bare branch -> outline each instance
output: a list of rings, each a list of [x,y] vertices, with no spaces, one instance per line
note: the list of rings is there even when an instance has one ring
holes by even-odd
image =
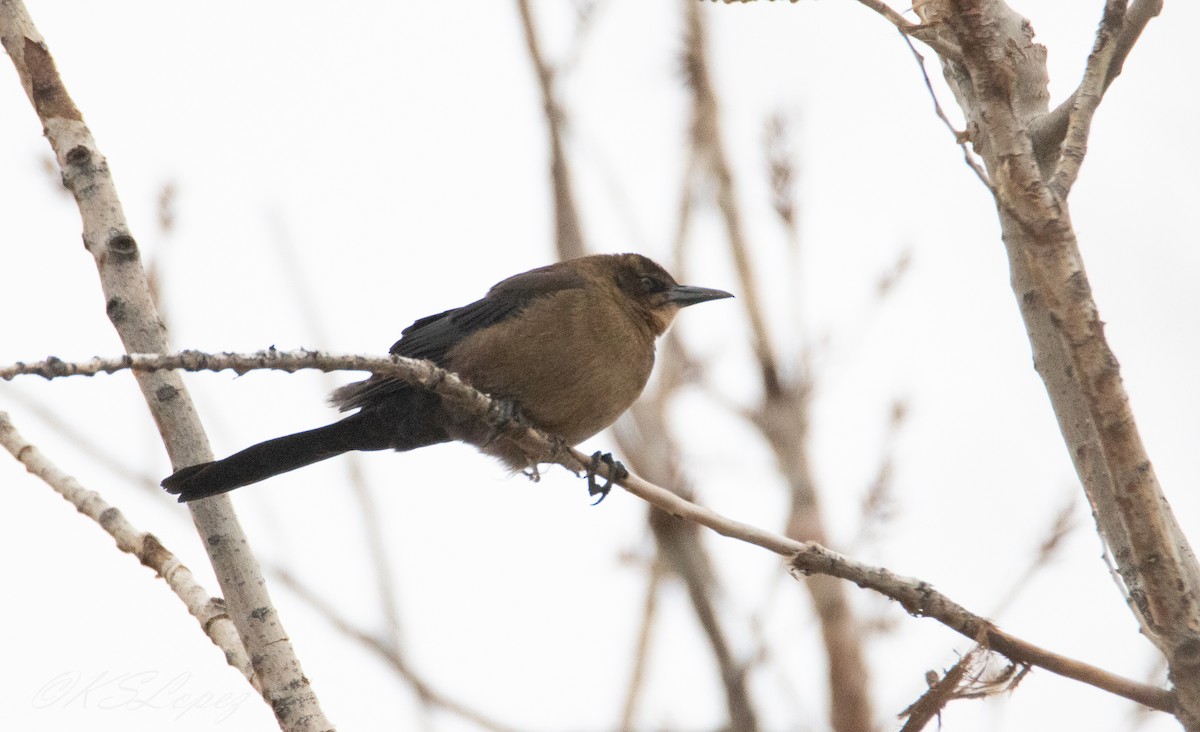
[[[1006,633],[987,620],[964,609],[924,581],[898,576],[886,569],[859,563],[813,542],[802,542],[726,517],[683,498],[673,492],[632,474],[615,482],[629,492],[673,516],[704,526],[719,534],[763,548],[787,558],[794,576],[822,574],[848,580],[899,602],[911,615],[933,618],[971,640],[979,641],[1018,664],[1034,665],[1166,712],[1173,709],[1174,695],[1168,691],[1126,679],[1081,662],[1051,652]],[[135,354],[74,364],[56,360],[0,368],[0,378],[10,379],[19,374],[34,374],[48,377],[108,373],[128,368],[147,371],[160,369],[215,370],[232,369],[240,373],[263,367],[291,372],[302,369],[367,371],[395,376],[435,392],[456,407],[496,428],[500,439],[508,439],[541,461],[557,463],[578,474],[590,464],[590,456],[562,445],[561,441],[536,429],[514,424],[494,400],[461,381],[457,376],[428,362],[397,357],[333,356],[317,352],[293,352],[265,351],[252,354],[205,354],[191,351],[173,355]],[[601,464],[596,471],[607,479],[608,467]]]
[[[966,132],[957,130],[940,104],[925,66],[925,60],[905,34],[904,39],[910,50],[921,72],[924,82],[934,106],[935,113],[951,133],[955,140],[962,150],[964,161],[986,187],[991,188],[991,182],[986,172],[978,161],[974,158],[968,145],[969,138]]]
[[[931,24],[915,24],[903,18],[901,14],[880,0],[859,0],[860,3],[879,14],[896,27],[899,32],[906,37],[910,36],[923,42],[944,58],[957,59],[962,50],[936,31]],[[919,0],[913,2],[913,8],[917,8],[924,3]]]
[[[879,14],[890,22],[902,33],[906,33],[911,32],[919,27],[908,20],[904,19],[902,15],[880,0],[858,0],[861,4],[869,8]]]
[[[782,114],[776,113],[768,117],[764,126],[764,151],[768,169],[768,181],[772,195],[772,208],[789,234],[789,238],[794,239],[797,222],[795,201],[796,197],[796,173],[789,141],[788,122]]]
[[[255,689],[261,693],[261,685],[237,632],[226,612],[224,600],[213,597],[197,582],[189,569],[153,535],[136,529],[119,509],[108,504],[100,494],[84,487],[74,478],[63,472],[17,431],[6,412],[0,411],[0,444],[32,474],[40,478],[80,512],[94,521],[115,540],[119,549],[134,556],[163,579],[198,622],[202,630],[224,654],[229,665],[241,672]]]
[[[1067,501],[1054,517],[1034,555],[1022,573],[1011,584],[1007,593],[994,607],[990,614],[993,618],[1001,616],[1030,584],[1037,573],[1047,567],[1062,550],[1064,542],[1078,527],[1074,519],[1075,509],[1075,502],[1073,493],[1072,499]]]
[[[989,657],[984,646],[978,645],[964,656],[939,679],[934,671],[926,673],[930,688],[920,699],[902,712],[899,716],[908,718],[900,732],[916,732],[922,729],[939,714],[949,702],[958,699],[978,699],[1013,691],[1029,671],[1029,667],[1010,664],[996,672],[989,669]]]
[[[732,171],[723,143],[717,94],[709,72],[704,19],[697,3],[686,0],[686,66],[693,99],[692,124],[692,152],[711,179],[726,229],[726,236],[741,284],[740,302],[744,303],[753,335],[753,346],[762,382],[762,401],[751,411],[750,420],[774,452],[781,473],[789,487],[790,504],[786,533],[792,540],[827,542],[820,502],[807,454],[808,413],[813,384],[805,368],[794,379],[785,379],[767,326],[761,294],[750,260],[750,247],[745,237]],[[805,583],[818,619],[828,661],[828,692],[830,723],[837,732],[861,732],[873,728],[867,668],[862,650],[861,633],[842,584],[822,576],[808,578]],[[787,182],[775,175],[776,197]],[[788,221],[787,209],[776,204],[782,219]]]
[[[913,616],[933,618],[971,640],[982,639],[992,649],[1019,664],[1029,664],[1077,680],[1159,710],[1173,710],[1174,697],[1171,692],[1124,678],[1082,662],[1053,653],[1006,633],[984,618],[971,613],[923,581],[898,576],[886,569],[859,563],[813,542],[798,542],[773,533],[720,515],[708,509],[684,500],[667,490],[632,475],[621,483],[628,491],[674,515],[703,525],[722,535],[738,539],[790,558],[790,565],[795,575],[826,574],[848,580],[859,586],[873,590],[898,602]]]
[[[22,85],[37,114],[57,160],[65,186],[71,191],[81,214],[84,246],[95,258],[108,315],[127,352],[164,352],[169,350],[164,325],[157,312],[135,238],[131,234],[106,161],[62,81],[48,49],[20,0],[5,0],[0,3],[0,40],[13,62]],[[190,509],[228,604],[230,614],[262,684],[262,693],[283,729],[310,732],[331,729],[272,604],[261,572],[228,500],[198,502]],[[179,374],[163,371],[138,375],[138,383],[175,466],[190,465],[212,458],[205,434]]]
[[[650,642],[657,612],[657,600],[659,590],[662,584],[663,574],[661,562],[654,561],[649,568],[641,626],[634,654],[634,663],[621,719],[620,729],[624,732],[634,732],[634,719],[644,686],[645,671],[648,661]]]
[[[934,671],[928,672],[929,688],[918,700],[901,712],[898,716],[907,720],[899,732],[917,732],[923,729],[933,718],[939,716],[942,710],[952,699],[959,685],[978,655],[980,649],[977,645],[939,678]]]
[[[752,328],[754,349],[768,394],[781,389],[778,361],[772,347],[760,299],[760,291],[750,262],[731,168],[721,138],[716,94],[709,74],[706,56],[705,30],[699,2],[684,0],[686,13],[685,64],[693,97],[692,142],[697,157],[704,162],[717,188],[717,203],[725,222],[727,235],[740,283],[739,302],[743,303]]]
[[[709,555],[694,524],[681,522],[652,507],[648,517],[658,554],[655,571],[674,573],[685,586],[693,610],[713,653],[724,689],[731,730],[746,732],[759,728],[747,681],[747,666],[734,655],[714,598],[714,573]],[[686,358],[677,337],[668,336],[657,383],[653,389],[636,403],[614,432],[622,451],[635,471],[641,471],[663,485],[671,485],[682,497],[691,498],[692,492],[686,480],[677,445],[666,423],[667,403],[670,396],[688,380]]]
[[[967,59],[988,140],[986,156],[995,161],[988,167],[1000,174],[995,187],[1022,307],[1035,347],[1035,364],[1043,376],[1079,472],[1093,502],[1102,501],[1096,515],[1119,523],[1101,526],[1107,542],[1127,543],[1132,552],[1121,567],[1127,583],[1145,582],[1151,637],[1160,636],[1159,644],[1175,648],[1186,638],[1195,638],[1190,619],[1198,616],[1196,598],[1189,586],[1198,588],[1194,555],[1169,511],[1138,431],[1120,376],[1118,363],[1105,338],[1067,211],[1043,182],[1017,112],[1034,106],[1009,97],[1037,91],[1019,87],[997,59],[1012,58],[1004,32],[1018,21],[997,24],[991,17],[997,7],[991,1],[961,2],[962,10],[954,19]],[[1045,351],[1052,349],[1061,363],[1052,367]],[[1037,69],[1022,69],[1019,73],[1029,79],[1039,76]]]
[[[555,71],[547,64],[542,55],[528,0],[517,0],[529,54],[538,78],[548,129],[550,145],[550,164],[552,191],[555,198],[556,240],[559,257],[564,260],[581,256],[587,252],[574,200],[569,169],[563,146],[563,114],[554,94]]]
[[[1092,119],[1102,100],[1103,94],[1109,83],[1109,72],[1117,51],[1116,36],[1120,33],[1126,9],[1126,0],[1107,0],[1093,49],[1087,63],[1083,80],[1074,94],[1065,137],[1061,146],[1059,159],[1049,185],[1051,192],[1059,198],[1064,198],[1076,182],[1086,150]]]
[[[1102,22],[1097,37],[1097,50],[1104,34],[1113,36],[1105,45],[1112,50],[1106,55],[1102,84],[1098,93],[1103,94],[1122,71],[1124,63],[1149,21],[1161,12],[1163,5],[1162,0],[1136,0],[1123,14],[1119,28],[1109,28]],[[1093,50],[1080,87],[1051,112],[1032,121],[1029,129],[1039,161],[1044,169],[1054,162],[1067,134],[1072,112],[1076,106],[1076,98],[1086,86],[1094,85],[1095,72],[1102,57]],[[1104,16],[1110,17],[1107,3]]]
[[[1140,436],[1115,357],[1105,337],[1065,201],[1086,136],[1088,120],[1109,69],[1119,68],[1114,42],[1101,37],[1090,62],[1084,97],[1071,107],[1080,111],[1067,134],[1075,147],[1056,185],[1048,185],[1045,152],[1036,149],[1029,130],[1034,121],[1046,117],[1049,98],[1045,48],[1034,42],[1030,23],[1000,0],[929,0],[923,7],[937,12],[941,26],[962,48],[962,58],[942,64],[946,77],[966,116],[975,150],[987,163],[1011,268],[1013,285],[1033,348],[1035,366],[1045,385],[1070,454],[1093,509],[1101,535],[1119,566],[1126,594],[1145,633],[1169,659],[1178,702],[1176,714],[1188,729],[1200,729],[1200,565],[1166,500]],[[1107,7],[1104,33],[1112,34],[1123,4],[1115,1]],[[1118,32],[1126,52],[1145,21],[1138,20],[1136,32]]]

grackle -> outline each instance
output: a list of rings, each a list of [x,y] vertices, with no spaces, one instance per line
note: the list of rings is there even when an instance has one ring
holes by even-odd
[[[587,256],[535,269],[501,281],[476,302],[415,321],[392,347],[391,354],[433,361],[494,398],[510,402],[523,420],[574,445],[612,424],[639,397],[653,368],[656,338],[664,333],[681,307],[732,296],[720,290],[680,285],[661,266],[638,254]],[[353,450],[408,450],[458,439],[472,444],[518,471],[530,467],[530,460],[517,447],[495,438],[492,429],[474,417],[457,413],[432,392],[390,376],[375,375],[335,390],[329,400],[342,411],[359,410],[334,424],[262,442],[221,460],[185,467],[162,481],[163,488],[184,502],[219,494]]]

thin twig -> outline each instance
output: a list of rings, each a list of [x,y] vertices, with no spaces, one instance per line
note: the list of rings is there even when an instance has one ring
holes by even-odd
[[[990,190],[992,186],[988,175],[979,162],[974,158],[968,145],[969,139],[967,133],[956,129],[942,107],[925,66],[925,60],[905,33],[900,33],[908,46],[919,68],[926,87],[934,106],[935,113],[951,133],[955,140],[962,150],[964,161],[972,170],[983,184]]]
[[[905,19],[902,15],[880,0],[858,0],[861,4],[869,8],[879,14],[890,22],[899,30],[903,33],[907,33],[912,31],[920,26]]]
[[[876,12],[897,28],[900,33],[906,36],[911,36],[923,42],[945,59],[957,59],[961,54],[961,49],[951,41],[936,32],[936,24],[916,24],[907,20],[898,12],[880,0],[858,0],[861,4]]]
[[[886,569],[857,562],[813,542],[798,542],[768,531],[725,517],[699,505],[686,501],[667,490],[632,475],[620,483],[627,491],[678,517],[701,524],[720,534],[752,544],[790,558],[790,565],[798,576],[813,573],[835,576],[880,593],[898,602],[913,616],[933,618],[972,640],[984,638],[989,647],[1017,663],[1037,666],[1163,711],[1170,711],[1173,706],[1173,693],[1165,690],[1120,677],[1088,664],[1048,651],[1002,631],[985,618],[971,613],[923,581],[899,576]]]
[[[994,607],[990,614],[993,618],[1002,616],[1024,591],[1031,586],[1033,578],[1050,564],[1061,550],[1066,539],[1078,528],[1074,519],[1076,503],[1072,498],[1057,512],[1037,550],[1020,576],[1011,582],[1008,592]]]
[[[790,489],[790,506],[786,534],[796,540],[827,541],[820,501],[807,454],[807,432],[812,383],[810,371],[803,369],[794,378],[785,377],[768,327],[762,293],[751,260],[731,165],[723,141],[717,92],[709,71],[705,20],[696,1],[686,0],[686,63],[693,100],[692,141],[694,155],[705,164],[725,226],[727,240],[741,286],[739,297],[749,318],[762,387],[761,401],[753,411],[751,421],[774,452],[782,474]],[[868,674],[857,624],[843,585],[826,577],[814,577],[804,582],[818,616],[828,664],[830,725],[844,732],[866,731],[872,727]]]

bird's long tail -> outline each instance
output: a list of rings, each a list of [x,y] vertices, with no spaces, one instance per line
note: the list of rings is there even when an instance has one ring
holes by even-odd
[[[177,495],[179,502],[186,502],[219,494],[353,450],[379,450],[392,446],[387,439],[388,430],[381,430],[369,414],[360,412],[330,425],[269,440],[252,446],[221,460],[185,467],[163,480],[162,485],[169,493]]]

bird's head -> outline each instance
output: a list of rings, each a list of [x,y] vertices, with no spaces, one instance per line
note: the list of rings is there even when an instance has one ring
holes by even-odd
[[[668,328],[677,312],[682,308],[707,301],[733,297],[730,293],[720,290],[679,284],[665,269],[647,257],[637,254],[623,254],[609,256],[604,259],[619,292],[646,320],[655,336],[661,335]]]

